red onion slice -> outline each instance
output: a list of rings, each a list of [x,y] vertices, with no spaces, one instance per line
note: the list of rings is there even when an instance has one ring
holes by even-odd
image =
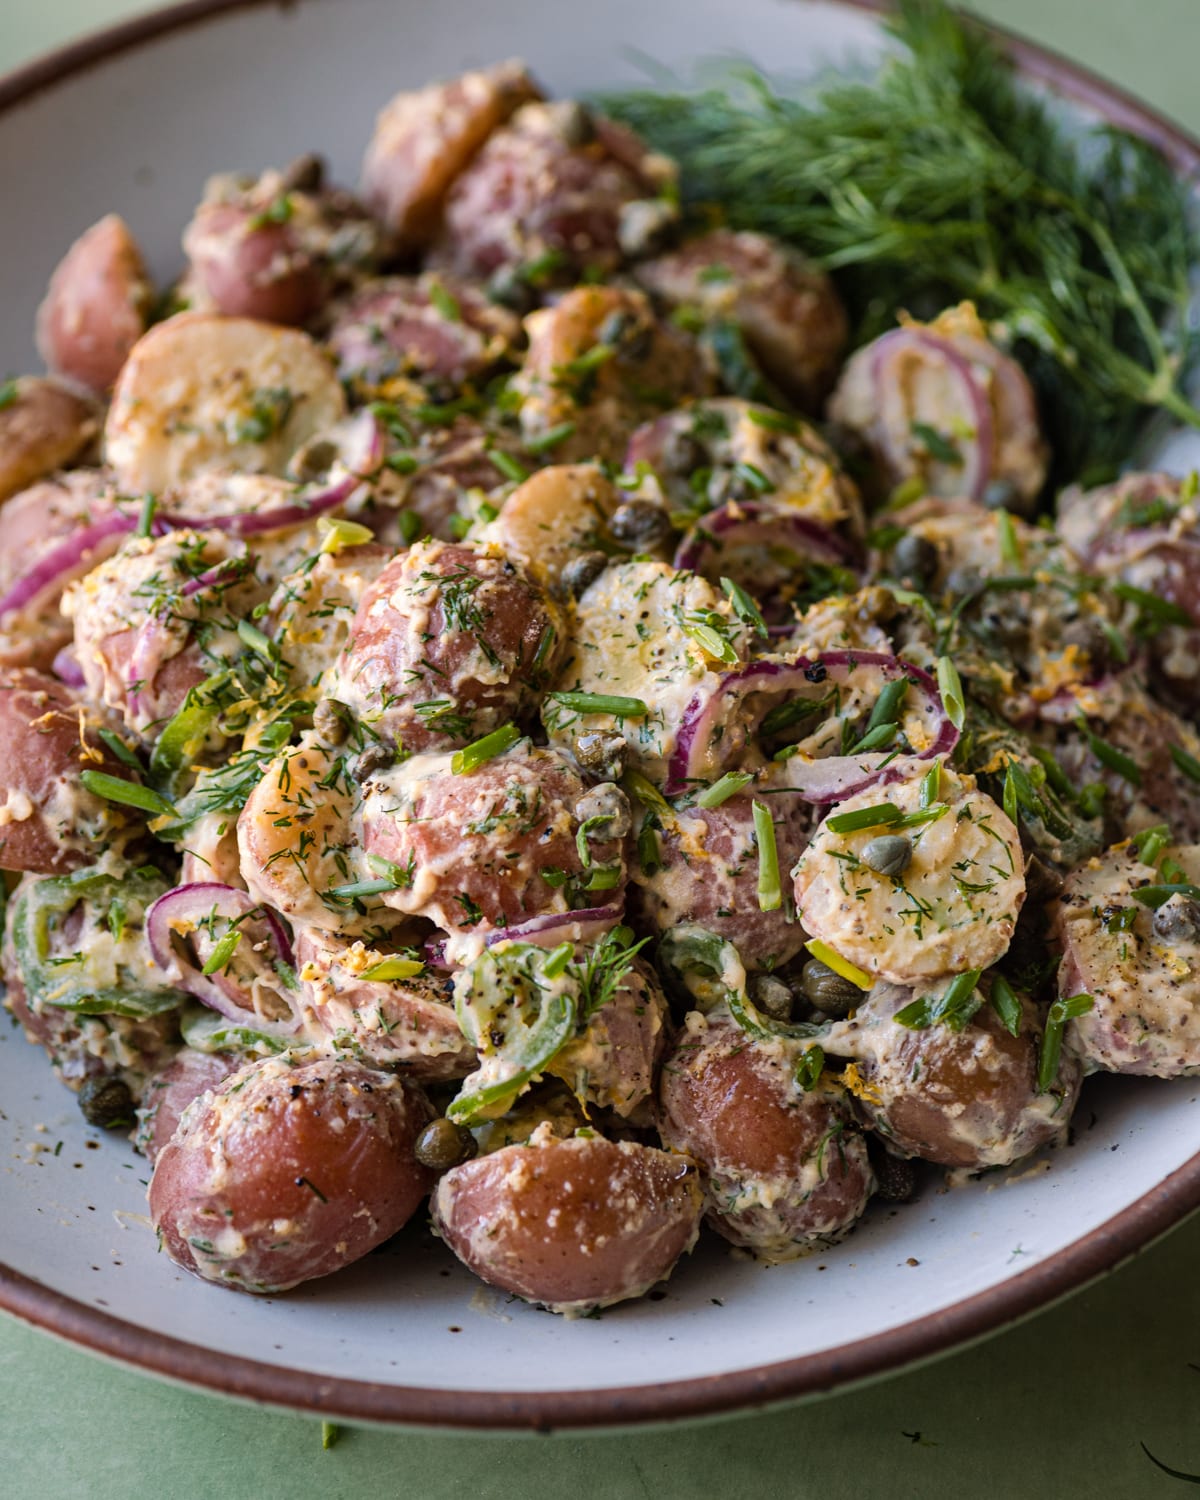
[[[249,961],[260,971],[256,977],[271,976],[271,988],[278,994],[282,989],[269,957],[264,956],[257,945],[264,939],[275,958],[290,966],[294,963],[291,943],[279,917],[268,908],[256,904],[247,893],[222,884],[197,882],[177,887],[158,898],[147,911],[145,927],[148,945],[155,964],[191,995],[227,1019],[280,1037],[296,1035],[300,1022],[293,1016],[285,1020],[261,1016],[248,989],[223,970],[211,975],[202,974],[202,967],[215,944],[201,925],[215,915],[237,925],[251,941],[239,945],[238,956]]]
[[[293,503],[263,510],[193,516],[167,511],[163,516],[174,527],[202,530],[220,530],[235,536],[243,537],[302,525],[347,503],[362,484],[378,470],[384,454],[384,435],[381,426],[368,410],[362,409],[325,437],[339,450],[324,482],[298,488]]]
[[[79,529],[50,548],[0,599],[0,616],[31,604],[44,592],[56,585],[60,586],[79,571],[87,556],[106,541],[119,534],[133,532],[138,524],[137,516],[114,512],[99,521]]]
[[[676,796],[696,781],[712,779],[732,763],[767,712],[751,716],[745,710],[746,700],[756,693],[782,700],[798,696],[819,699],[834,685],[848,681],[852,673],[867,668],[879,674],[881,685],[903,675],[917,691],[905,705],[903,723],[909,732],[921,723],[925,747],[903,757],[890,750],[813,758],[798,754],[781,764],[779,779],[809,802],[825,803],[844,799],[877,782],[884,785],[911,775],[911,763],[951,753],[960,735],[946,714],[934,680],[923,669],[887,653],[843,650],[787,661],[760,660],[721,674],[716,688],[694,696],[682,717],[664,788],[667,796]],[[713,746],[719,747],[719,764],[713,764]]]
[[[615,903],[607,906],[563,912],[545,913],[509,927],[492,929],[483,936],[483,947],[491,947],[505,941],[528,942],[544,948],[553,948],[565,941],[575,943],[593,943],[621,921],[624,913],[623,903]],[[455,952],[461,940],[443,938],[426,943],[424,951],[431,967],[446,971],[461,967]]]
[[[85,688],[86,680],[72,644],[62,648],[55,656],[50,670],[68,687],[77,690]]]

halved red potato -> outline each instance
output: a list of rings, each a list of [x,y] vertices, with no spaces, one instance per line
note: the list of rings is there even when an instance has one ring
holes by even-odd
[[[522,104],[541,95],[521,63],[509,61],[419,90],[397,94],[380,113],[362,167],[362,193],[368,205],[394,235],[401,248],[420,248],[432,238],[440,223],[444,200],[451,186],[491,134]]]
[[[732,797],[715,809],[692,807],[679,810],[658,836],[660,866],[649,875],[636,860],[631,867],[631,911],[645,929],[661,935],[684,923],[696,923],[734,943],[748,972],[776,969],[799,953],[806,937],[803,929],[782,905],[774,911],[762,911],[758,901],[759,853],[753,826],[753,796]],[[806,847],[810,820],[809,807],[798,798],[784,795],[767,799],[774,817],[779,869],[790,870]]]
[[[568,1139],[555,1138],[549,1125],[540,1126],[522,1145],[508,1146],[454,1168],[441,1177],[432,1200],[434,1228],[465,1265],[487,1282],[555,1312],[573,1314],[642,1295],[667,1275],[696,1239],[703,1203],[697,1166],[689,1158],[632,1142],[611,1142],[587,1130]]]
[[[860,1219],[875,1185],[864,1140],[855,1128],[847,1096],[830,1086],[805,1093],[792,1077],[798,1050],[789,1044],[755,1042],[727,1016],[718,1012],[705,1017],[692,1012],[664,1063],[659,1083],[658,1120],[663,1143],[694,1158],[701,1164],[708,1221],[728,1240],[772,1261],[793,1259],[837,1241]]]
[[[686,241],[678,250],[639,265],[634,272],[639,284],[671,306],[697,310],[706,320],[732,322],[741,329],[745,341],[772,383],[807,408],[814,409],[832,384],[849,333],[846,313],[829,277],[796,252],[766,235],[720,229]]]
[[[1200,1072],[1200,906],[1187,894],[1175,894],[1154,909],[1136,900],[1135,890],[1161,882],[1163,877],[1141,862],[1134,846],[1118,846],[1071,872],[1055,909],[1055,929],[1065,951],[1057,985],[1062,998],[1085,992],[1093,998],[1092,1010],[1068,1022],[1068,1045],[1087,1069],[1165,1077],[1185,1076]],[[1200,847],[1173,845],[1169,854],[1182,867],[1184,881],[1200,881]]]
[[[587,846],[592,864],[583,865],[577,840],[587,816],[584,783],[572,765],[556,751],[523,744],[465,774],[453,774],[450,755],[419,754],[374,775],[365,783],[362,807],[362,845],[369,862],[383,860],[400,872],[397,887],[379,897],[392,910],[427,917],[449,933],[484,933],[546,914],[611,905],[621,900],[625,876],[621,831],[598,827]]]
[[[563,573],[570,563],[584,554],[612,545],[608,523],[623,497],[597,464],[555,465],[534,473],[509,495],[495,520],[479,531],[479,540],[496,545],[507,556],[515,560],[558,598],[572,592],[564,584]]]
[[[184,1046],[161,1072],[156,1073],[147,1080],[138,1114],[138,1126],[135,1141],[136,1147],[153,1163],[174,1134],[184,1112],[193,1101],[208,1090],[219,1089],[225,1079],[245,1065],[245,1059],[230,1053],[206,1053]]]
[[[360,940],[353,943],[329,932],[301,928],[296,939],[296,965],[301,991],[292,1001],[309,1037],[379,1067],[398,1067],[409,1077],[441,1080],[463,1077],[476,1067],[476,1053],[461,1032],[455,1016],[451,980],[432,971],[394,980],[370,978],[370,971],[386,961],[389,955]]]
[[[251,1063],[193,1102],[157,1159],[149,1190],[150,1214],[163,1246],[175,1262],[207,1280],[248,1292],[275,1293],[347,1266],[400,1230],[429,1191],[431,1176],[412,1155],[416,1137],[433,1112],[416,1085],[349,1060],[297,1053]]]
[[[668,1008],[658,977],[649,965],[636,958],[606,1003],[590,1016],[581,1034],[560,1050],[546,1070],[568,1084],[576,1098],[598,1107],[611,1109],[623,1119],[635,1117],[652,1094],[658,1061],[667,1042]]]
[[[893,1021],[893,1016],[917,997],[944,989],[949,978],[915,989],[878,985],[850,1020],[838,1024],[835,1051],[854,1058],[854,1070],[846,1080],[868,1125],[883,1137],[894,1154],[925,1159],[950,1167],[974,1170],[1009,1164],[1062,1137],[1077,1101],[1082,1074],[1076,1059],[1064,1054],[1050,1088],[1040,1093],[1037,1078],[1043,1016],[1028,1000],[1022,999],[1019,1035],[1013,1037],[987,1002],[961,1032],[939,1023],[915,1030]]]
[[[331,669],[350,638],[353,622],[362,594],[371,587],[395,554],[392,548],[371,542],[321,553],[314,558],[311,552],[281,577],[268,603],[262,626],[266,634],[277,642],[294,687],[307,697],[325,673]]]
[[[291,456],[313,437],[331,427],[345,415],[345,399],[329,359],[312,339],[300,331],[256,320],[205,313],[182,313],[154,326],[133,348],[115,387],[105,429],[105,452],[122,488],[130,493],[157,492],[209,471],[227,469],[245,473],[282,474]]]
[[[551,678],[564,636],[562,618],[538,585],[496,550],[431,541],[419,543],[390,563],[362,596],[347,647],[333,675],[330,689],[378,731],[399,737],[407,751],[464,744],[516,717],[531,701],[532,693]]]
[[[79,782],[83,770],[121,771],[119,765],[97,737],[94,715],[60,682],[36,671],[18,668],[0,681],[0,868],[60,875],[89,863],[102,845],[129,821],[122,810],[88,792]]]
[[[99,412],[93,403],[54,380],[41,377],[25,376],[0,384],[0,502],[78,458],[100,433]]]
[[[534,446],[553,440],[548,452],[559,464],[594,458],[620,462],[632,431],[656,412],[708,391],[712,385],[692,340],[675,328],[658,320],[643,292],[610,286],[580,286],[566,293],[557,303],[531,314],[524,323],[530,340],[526,360],[511,386],[524,397],[519,417],[524,438]]]
[[[37,316],[37,346],[50,371],[72,379],[102,395],[114,384],[131,350],[145,330],[154,294],[140,250],[122,218],[110,213],[85,232],[71,247],[54,272]]]

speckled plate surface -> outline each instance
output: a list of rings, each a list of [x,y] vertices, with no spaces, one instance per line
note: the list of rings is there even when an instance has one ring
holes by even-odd
[[[90,1132],[39,1052],[0,1022],[0,1306],[81,1344],[155,1372],[238,1395],[352,1417],[408,1423],[517,1428],[625,1423],[720,1411],[830,1389],[937,1353],[1029,1313],[1115,1264],[1200,1205],[1200,1084],[1101,1079],[1086,1085],[1070,1148],[958,1189],[929,1184],[918,1201],[895,1211],[876,1206],[846,1244],[809,1260],[768,1270],[709,1239],[654,1298],[570,1323],[510,1302],[472,1279],[418,1226],[347,1272],[280,1298],[249,1299],[195,1281],[157,1254],[143,1203],[146,1163],[125,1144]],[[871,59],[883,42],[870,8],[825,0],[607,0],[604,5],[472,0],[304,0],[287,4],[222,0],[189,5],[114,32],[0,83],[0,200],[21,232],[6,239],[0,326],[0,369],[32,368],[31,319],[50,267],[79,230],[112,208],[126,216],[162,277],[178,268],[178,235],[211,170],[266,165],[315,147],[328,155],[336,176],[352,181],[377,107],[398,88],[510,55],[523,55],[554,90],[564,94],[640,78],[632,49],[685,70],[695,60],[735,51],[795,76]],[[1128,100],[1033,49],[1021,48],[1022,66],[1084,107],[1154,136],[1183,168],[1200,163],[1200,150]],[[1197,463],[1200,446],[1174,437],[1165,454],[1172,468]]]

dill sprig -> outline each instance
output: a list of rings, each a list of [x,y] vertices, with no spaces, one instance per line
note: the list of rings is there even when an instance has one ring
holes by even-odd
[[[1008,59],[978,26],[951,13],[941,0],[902,0],[889,28],[907,51],[886,61],[874,82],[833,82],[808,102],[784,96],[753,69],[731,69],[724,83],[695,92],[635,91],[607,97],[604,106],[681,163],[684,202],[692,221],[759,230],[797,245],[833,273],[863,342],[892,325],[898,308],[924,318],[969,297],[1022,361],[1035,383],[1055,462],[1052,481],[1102,478],[1126,460],[1149,415],[1158,410],[1187,425],[1200,426],[1200,414],[1181,390],[1199,347],[1186,317],[1189,266],[1200,259],[1200,240],[1189,220],[1187,192],[1156,148],[1123,132],[1100,128],[1082,139],[1070,134],[1017,82]]]

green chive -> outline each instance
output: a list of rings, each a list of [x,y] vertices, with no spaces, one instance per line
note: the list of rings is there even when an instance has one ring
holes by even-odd
[[[500,449],[490,448],[488,452],[488,457],[492,464],[505,479],[517,484],[521,484],[530,477],[530,472],[509,454]]]
[[[998,973],[993,975],[991,994],[991,1003],[1006,1031],[1015,1038],[1019,1035],[1022,1016],[1020,1001],[1007,980]]]
[[[1178,605],[1158,595],[1117,580],[1110,585],[1112,592],[1122,599],[1135,604],[1144,615],[1162,624],[1177,624],[1187,626],[1193,624],[1192,616]]]
[[[459,775],[470,773],[481,765],[502,754],[521,739],[521,732],[514,724],[508,724],[492,732],[464,748],[454,752],[451,761],[452,774]]]
[[[683,624],[684,632],[708,655],[728,665],[735,665],[738,660],[737,654],[732,644],[725,635],[723,629],[724,622],[720,620],[720,616],[715,617],[721,624],[713,625],[713,613],[709,612],[702,618],[685,617]]]
[[[650,711],[643,701],[636,698],[576,691],[552,692],[549,696],[566,709],[578,713],[607,713],[619,718],[643,718],[648,716]]]
[[[730,601],[735,613],[740,620],[763,638],[769,638],[769,631],[758,607],[745,589],[729,578],[721,577],[720,583],[723,590]]]
[[[324,535],[319,552],[325,554],[335,554],[344,548],[366,544],[374,540],[374,532],[364,525],[342,518],[331,520],[326,517],[320,517],[317,525]]]
[[[241,940],[242,934],[240,928],[233,928],[224,935],[215,946],[212,953],[201,969],[203,975],[210,976],[225,969],[232,958]]]
[[[327,1450],[332,1449],[340,1438],[340,1428],[335,1424],[324,1420],[321,1425],[322,1449]]]
[[[422,973],[425,965],[419,960],[397,956],[385,959],[364,970],[359,977],[364,980],[383,982],[410,978]]]
[[[85,770],[80,777],[81,784],[89,791],[107,801],[128,806],[159,816],[174,816],[175,810],[171,803],[154,790],[99,771]]]
[[[872,976],[843,957],[821,939],[808,939],[804,946],[811,956],[864,991],[871,991],[874,982]]]
[[[755,425],[768,430],[787,433],[794,433],[798,431],[798,424],[795,418],[769,408],[751,406],[744,413],[746,419]]]
[[[881,826],[889,826],[897,822],[903,815],[900,809],[893,804],[885,802],[846,813],[831,815],[826,821],[826,827],[833,833],[844,834]]]
[[[543,965],[543,976],[552,979],[558,977],[564,972],[574,956],[574,945],[569,942],[563,942],[550,951]]]
[[[618,864],[610,866],[597,866],[592,869],[584,888],[590,891],[614,889],[619,883],[621,876],[621,866]]]
[[[922,780],[919,795],[919,801],[921,809],[929,809],[940,798],[941,782],[941,762],[938,758]]]
[[[943,706],[951,722],[956,729],[961,730],[965,721],[965,704],[960,676],[952,660],[946,656],[938,658],[936,671],[937,683]]]
[[[1090,994],[1078,994],[1069,998],[1056,1000],[1049,1008],[1039,1056],[1037,1086],[1040,1093],[1047,1092],[1057,1075],[1064,1031],[1066,1021],[1084,1015],[1093,1008],[1094,1000]]]
[[[910,425],[910,432],[925,448],[931,457],[944,464],[954,467],[962,467],[964,463],[963,457],[942,434],[930,425],[914,420]]]
[[[745,484],[757,494],[762,495],[774,492],[775,485],[763,471],[754,464],[744,461],[735,463],[734,470],[735,475],[743,480]]]
[[[622,779],[622,785],[627,792],[631,792],[644,806],[651,809],[662,817],[671,819],[674,815],[670,805],[660,791],[642,774],[633,770],[628,770]]]
[[[908,692],[909,680],[905,677],[899,677],[887,683],[881,691],[874,705],[866,727],[868,732],[887,724],[895,724],[898,718],[899,710]]]
[[[711,810],[719,807],[753,781],[753,773],[729,772],[698,794],[695,800],[696,805],[706,810]]]
[[[528,452],[538,454],[548,451],[558,446],[572,436],[576,430],[576,423],[568,421],[554,426],[543,433],[523,440],[523,445]]]
[[[852,755],[869,752],[889,746],[900,728],[897,722],[891,722],[878,725],[870,730],[856,743],[850,746],[845,754]]]
[[[1126,754],[1088,730],[1085,723],[1081,721],[1079,726],[1084,734],[1092,754],[1104,766],[1135,786],[1141,787],[1142,782],[1142,772],[1136,761]]]
[[[795,1082],[802,1091],[809,1092],[816,1088],[825,1065],[825,1056],[822,1048],[817,1044],[806,1050],[796,1062],[793,1074]]]
[[[139,521],[135,533],[138,538],[147,538],[151,537],[157,503],[155,495],[149,493],[144,496],[142,504]]]
[[[111,730],[107,729],[101,729],[97,732],[99,738],[119,761],[132,768],[141,771],[141,763],[134,751]]]
[[[1169,827],[1165,824],[1159,824],[1143,830],[1133,837],[1132,842],[1138,853],[1140,861],[1146,866],[1154,867],[1163,851],[1170,841]]]
[[[239,620],[237,627],[237,634],[246,647],[269,664],[274,665],[278,658],[278,647],[258,628],[246,620]]]
[[[377,879],[375,880],[362,880],[330,888],[329,895],[340,901],[348,901],[363,897],[380,895],[397,889],[396,883],[389,879]]]
[[[781,906],[782,897],[774,821],[768,808],[756,800],[753,804],[753,823],[759,855],[758,885],[757,890],[759,909],[764,912],[776,910]]]
[[[414,474],[420,466],[419,460],[413,454],[400,452],[388,455],[383,461],[383,465],[390,470],[403,476]]]
[[[1185,882],[1177,882],[1169,884],[1152,884],[1134,889],[1131,893],[1135,900],[1146,906],[1156,909],[1178,894],[1200,900],[1200,886]]]
[[[768,737],[773,737],[801,722],[836,700],[836,690],[815,699],[800,697],[788,700],[771,709],[764,717],[760,726],[760,733]]]
[[[940,1022],[956,1033],[962,1031],[982,1004],[982,997],[976,993],[982,971],[975,969],[957,975],[939,998],[921,997],[894,1014],[893,1020],[905,1028],[922,1030]]]
[[[1200,782],[1200,759],[1194,757],[1173,743],[1169,748],[1171,757],[1176,767],[1192,780]]]
[[[439,314],[449,321],[457,323],[462,321],[461,308],[456,298],[436,279],[431,279],[428,284],[429,301]]]
[[[414,511],[402,510],[396,516],[397,526],[403,542],[410,547],[422,532],[422,523],[419,517]]]
[[[1002,509],[997,512],[997,525],[999,546],[1002,559],[1011,567],[1018,568],[1022,566],[1021,549],[1012,517],[1007,510]]]

